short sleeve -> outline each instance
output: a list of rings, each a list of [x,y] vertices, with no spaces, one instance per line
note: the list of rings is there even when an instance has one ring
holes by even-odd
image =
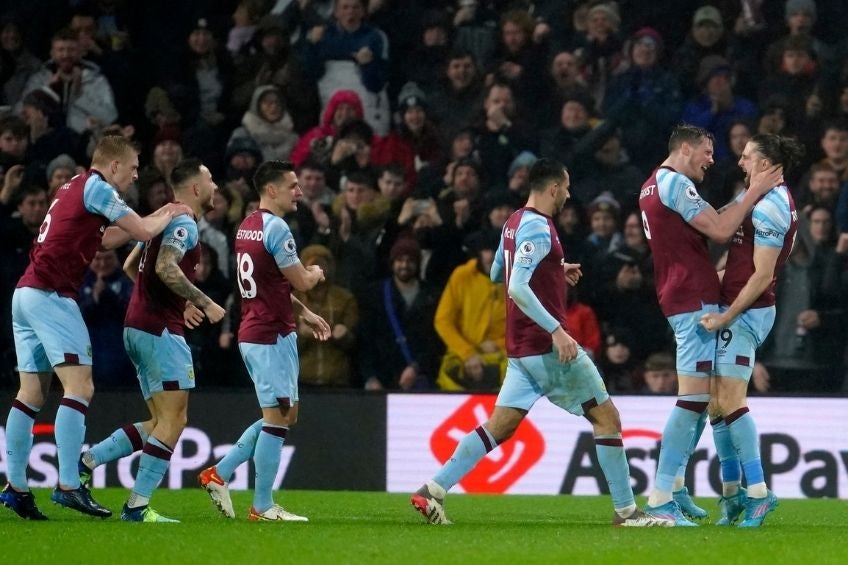
[[[87,181],[83,190],[83,200],[85,207],[89,212],[103,216],[113,223],[131,212],[130,208],[121,198],[115,189],[96,175],[92,175]]]
[[[670,172],[658,177],[658,184],[659,198],[664,205],[680,214],[686,222],[690,222],[694,217],[709,206],[701,197],[693,183],[686,176],[676,172]]]
[[[789,207],[784,203],[780,193],[774,190],[756,204],[752,212],[752,220],[754,231],[754,246],[782,247],[787,233],[791,225],[791,213]]]
[[[528,221],[522,221],[516,231],[515,256],[513,263],[513,270],[524,268],[528,269],[532,272],[551,250],[551,241],[549,225],[546,219],[537,215],[528,216]]]
[[[280,269],[299,263],[300,261],[297,255],[297,246],[290,228],[284,220],[272,214],[263,213],[264,227],[264,233],[263,238],[266,249],[274,258],[277,265]]]
[[[171,247],[179,251],[181,257],[188,251],[192,249],[197,245],[199,237],[196,223],[192,218],[185,214],[172,219],[165,229],[162,234],[162,246]]]

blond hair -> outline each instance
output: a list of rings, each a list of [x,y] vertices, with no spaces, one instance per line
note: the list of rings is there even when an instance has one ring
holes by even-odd
[[[104,165],[109,163],[114,160],[121,160],[132,152],[138,153],[133,143],[130,139],[120,135],[108,135],[101,138],[98,142],[94,150],[92,158],[92,165],[97,164]]]

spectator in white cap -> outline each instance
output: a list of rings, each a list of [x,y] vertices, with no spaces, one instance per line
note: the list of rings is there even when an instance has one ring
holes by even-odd
[[[722,15],[715,6],[702,6],[695,11],[689,33],[683,43],[672,56],[670,68],[677,78],[683,92],[687,98],[698,94],[700,89],[696,82],[696,78],[700,61],[707,56],[714,55],[728,58],[728,43]]]
[[[77,165],[73,158],[64,153],[56,157],[48,163],[46,170],[46,176],[49,198],[52,199],[57,189],[64,184],[68,182],[76,174]]]

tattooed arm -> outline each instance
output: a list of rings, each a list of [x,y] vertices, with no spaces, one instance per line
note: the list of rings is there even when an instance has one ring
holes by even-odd
[[[222,307],[215,303],[189,280],[182,271],[178,264],[182,257],[180,251],[175,248],[163,245],[159,250],[155,268],[156,273],[166,286],[173,292],[189,301],[202,310],[211,323],[216,323],[223,318],[225,311]]]

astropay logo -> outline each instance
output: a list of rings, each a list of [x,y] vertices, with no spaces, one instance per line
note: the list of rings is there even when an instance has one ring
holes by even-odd
[[[542,433],[526,418],[520,425],[511,439],[488,453],[458,484],[468,493],[504,493],[533,467],[541,458],[545,449],[545,442]],[[433,432],[430,439],[430,449],[437,460],[441,463],[446,462],[453,454],[462,438],[486,422],[494,409],[496,396],[471,396],[465,402],[445,419]]]

